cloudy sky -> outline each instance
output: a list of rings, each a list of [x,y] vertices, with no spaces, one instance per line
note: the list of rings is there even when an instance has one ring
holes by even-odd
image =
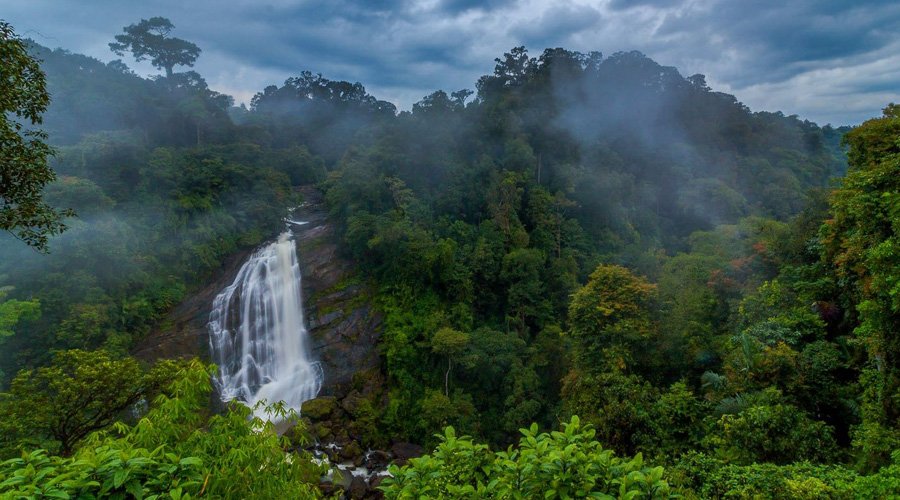
[[[712,88],[731,93],[754,110],[779,110],[824,124],[855,124],[877,115],[886,103],[900,100],[900,2],[867,0],[584,0],[573,1],[520,0],[141,0],[0,0],[0,17],[13,25],[17,32],[49,47],[60,47],[107,61],[116,58],[106,46],[124,26],[152,16],[166,16],[177,26],[173,35],[195,42],[204,50],[194,69],[204,75],[213,88],[245,101],[268,84],[278,84],[305,69],[322,73],[328,78],[362,82],[372,94],[406,109],[433,90],[473,88],[478,76],[493,71],[493,59],[516,45],[525,45],[536,56],[546,47],[560,47],[587,52],[595,49],[608,55],[621,50],[640,50],[660,63],[677,67],[684,76],[703,72]],[[156,73],[153,68],[124,59],[141,74]]]

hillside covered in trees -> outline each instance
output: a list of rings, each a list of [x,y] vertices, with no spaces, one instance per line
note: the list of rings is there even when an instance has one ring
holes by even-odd
[[[687,497],[878,498],[900,494],[900,267],[897,230],[900,219],[900,112],[894,104],[858,128],[831,128],[774,112],[753,112],[732,96],[709,88],[703,75],[685,76],[637,52],[583,54],[558,48],[532,55],[520,46],[503,55],[472,90],[436,90],[405,112],[369,94],[363,86],[307,72],[257,92],[248,108],[209,88],[201,75],[189,70],[146,80],[124,65],[30,44],[29,52],[41,62],[52,101],[43,118],[57,178],[43,192],[50,206],[77,212],[41,254],[5,232],[0,243],[0,460],[0,495],[145,495],[173,491],[194,497],[315,497],[323,470],[309,459],[308,419],[283,436],[238,404],[210,413],[210,369],[200,361],[162,361],[150,367],[129,356],[136,343],[163,324],[166,313],[209,281],[226,260],[276,237],[288,209],[302,202],[295,187],[313,184],[323,193],[344,256],[357,264],[357,279],[375,291],[369,299],[382,317],[379,346],[380,370],[341,423],[361,448],[382,449],[395,442],[416,442],[435,452],[392,469],[382,493],[394,497],[567,498],[599,493],[625,498]]]

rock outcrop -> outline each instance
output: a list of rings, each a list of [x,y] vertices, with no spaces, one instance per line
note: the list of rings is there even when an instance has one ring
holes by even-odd
[[[356,272],[353,263],[338,254],[338,239],[333,226],[328,221],[321,193],[310,186],[300,190],[305,201],[292,215],[292,220],[306,223],[294,226],[300,262],[307,324],[313,343],[313,357],[321,362],[325,375],[324,395],[346,396],[354,382],[354,376],[378,370],[379,363],[376,347],[382,320],[371,304],[369,291]]]
[[[253,249],[248,249],[231,256],[225,261],[220,269],[204,287],[188,295],[190,296],[172,309],[160,323],[144,337],[137,341],[132,354],[140,359],[151,361],[159,359],[186,358],[198,357],[209,361],[209,334],[206,326],[208,322],[213,300],[223,289],[231,284],[243,264],[252,253]]]

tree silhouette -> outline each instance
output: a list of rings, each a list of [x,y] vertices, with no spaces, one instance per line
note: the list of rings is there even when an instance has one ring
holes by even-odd
[[[149,59],[157,69],[165,69],[167,78],[172,78],[174,66],[193,66],[201,51],[195,44],[182,39],[168,36],[175,27],[169,19],[161,17],[153,17],[148,20],[143,19],[138,23],[123,28],[124,33],[116,36],[116,42],[109,44],[110,49],[119,56],[123,56],[126,51],[130,51],[137,62]]]

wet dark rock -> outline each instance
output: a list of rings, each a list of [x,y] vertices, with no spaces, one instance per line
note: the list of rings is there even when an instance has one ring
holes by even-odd
[[[370,292],[358,275],[353,263],[338,253],[339,236],[332,224],[328,222],[321,193],[310,186],[300,191],[307,203],[295,211],[293,219],[309,222],[295,229],[302,280],[306,315],[312,340],[313,356],[321,362],[326,377],[322,394],[344,396],[350,391],[355,373],[379,368],[379,360],[375,347],[380,334],[381,318],[369,303]]]
[[[346,412],[352,416],[357,416],[358,410],[365,399],[358,391],[354,390],[349,393],[341,402],[341,406]]]
[[[350,498],[356,500],[363,499],[368,491],[368,487],[367,483],[365,479],[359,476],[354,476],[350,483],[348,494]]]
[[[336,398],[332,396],[325,396],[309,400],[302,404],[301,413],[303,416],[313,422],[317,422],[327,420],[334,413],[338,406]]]
[[[392,458],[390,454],[384,451],[378,450],[373,450],[366,455],[365,460],[365,466],[371,470],[377,469],[378,470],[385,469],[390,463]]]
[[[328,497],[334,494],[337,490],[336,486],[332,482],[328,481],[323,481],[318,484],[319,489],[324,495],[324,496]]]
[[[325,455],[331,463],[338,463],[341,461],[340,452],[340,448],[330,447],[324,450]]]
[[[385,478],[385,476],[380,475],[376,475],[371,479],[369,483],[370,492],[368,498],[375,499],[380,499],[384,498],[384,493],[377,488],[381,485]]]
[[[341,449],[341,457],[346,460],[353,460],[359,457],[363,457],[363,451],[359,444],[355,441],[352,441]]]
[[[425,454],[424,448],[414,443],[402,442],[396,442],[391,447],[391,452],[394,457],[394,463],[398,465],[405,465],[409,459],[419,457]]]
[[[351,440],[349,435],[345,427],[346,424],[344,422],[340,422],[333,425],[336,425],[333,437],[334,441],[341,446],[347,446]]]

